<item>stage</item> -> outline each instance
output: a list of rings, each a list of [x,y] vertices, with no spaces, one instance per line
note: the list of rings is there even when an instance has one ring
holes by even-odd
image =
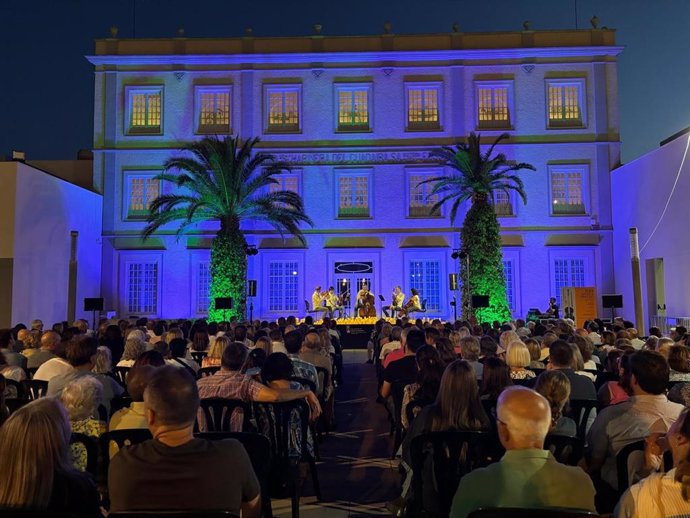
[[[349,324],[345,325],[338,325],[338,330],[341,336],[340,341],[342,349],[366,349],[368,341],[371,337],[375,327],[374,324]]]

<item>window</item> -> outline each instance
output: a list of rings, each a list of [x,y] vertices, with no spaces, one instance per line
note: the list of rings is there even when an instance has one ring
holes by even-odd
[[[275,86],[271,85],[265,87],[266,109],[266,130],[269,132],[300,132],[300,111],[301,85],[287,86]]]
[[[293,312],[298,310],[298,261],[270,261],[268,269],[269,301],[269,311],[276,312],[286,311]]]
[[[582,287],[586,286],[586,279],[587,275],[586,268],[586,260],[583,258],[558,258],[553,260],[554,283],[555,297],[559,306],[561,305],[561,288],[566,287]]]
[[[269,193],[272,193],[280,191],[289,191],[300,194],[299,181],[299,173],[283,173],[275,175],[273,178],[279,183],[273,183],[269,185]]]
[[[141,315],[152,315],[158,313],[159,269],[159,262],[126,262],[126,305],[128,314]]]
[[[500,82],[476,82],[476,88],[477,110],[477,128],[493,128],[500,129],[510,128],[512,123],[511,119],[512,105],[512,81],[504,81]]]
[[[366,173],[340,173],[336,176],[338,184],[338,209],[337,213],[339,218],[366,218],[371,216],[370,211],[370,200],[369,175]]]
[[[343,85],[335,84],[338,110],[337,117],[337,127],[338,131],[365,131],[370,129],[370,107],[369,103],[371,86],[367,85]]]
[[[441,129],[440,113],[440,105],[439,107],[441,83],[406,83],[406,90],[407,116],[407,130],[437,130]]]
[[[196,111],[197,133],[231,133],[231,88],[227,86],[225,87],[216,87],[198,86],[196,89]]]
[[[553,215],[583,215],[587,214],[587,200],[589,173],[588,166],[574,165],[572,166],[550,166],[551,201],[552,207],[551,211]]]
[[[142,220],[148,218],[150,205],[161,193],[161,182],[155,178],[155,174],[135,174],[125,173],[125,179],[126,187],[125,191],[126,197],[124,204],[125,209],[124,216],[124,220]]]
[[[566,81],[558,80],[547,80],[548,124],[549,128],[583,127],[585,124],[585,107],[583,102],[584,98],[585,79],[575,79]]]
[[[441,305],[441,274],[440,261],[436,260],[412,260],[409,264],[409,288],[414,288],[419,292],[420,304],[426,299],[426,307],[428,312],[439,312]],[[412,294],[407,294],[409,298]]]
[[[208,312],[211,280],[210,269],[210,261],[199,261],[196,266],[197,270],[196,285],[196,314],[205,314]]]
[[[514,216],[515,212],[513,202],[513,197],[510,192],[506,192],[499,190],[495,190],[493,194],[493,199],[494,211],[497,216],[501,217],[510,216]]]
[[[147,88],[137,87],[126,87],[127,102],[126,109],[126,119],[129,134],[160,134],[162,127],[162,87]]]
[[[441,176],[441,173],[427,173],[413,171],[415,172],[408,172],[408,182],[409,204],[408,215],[411,217],[437,217],[441,216],[440,209],[433,212],[430,209],[438,202],[439,198],[438,194],[430,195],[435,183],[425,183],[420,185],[420,183],[431,178]]]
[[[504,259],[503,262],[504,275],[506,288],[506,296],[511,313],[516,314],[516,299],[515,280],[514,261],[511,259]]]

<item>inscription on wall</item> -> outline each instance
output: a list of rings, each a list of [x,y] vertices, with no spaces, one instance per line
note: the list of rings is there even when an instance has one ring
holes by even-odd
[[[354,151],[352,152],[312,152],[290,153],[274,153],[276,159],[290,164],[309,165],[344,165],[363,164],[432,163],[436,164],[440,163],[439,159],[435,158],[429,156],[429,151],[381,151],[363,152]]]

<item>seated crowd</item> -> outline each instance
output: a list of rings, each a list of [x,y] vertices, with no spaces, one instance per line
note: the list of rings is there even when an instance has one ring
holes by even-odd
[[[285,465],[270,465],[271,487],[263,487],[254,456],[236,439],[220,440],[207,432],[250,432],[262,437],[272,452],[270,463],[287,457],[301,477],[314,467],[320,434],[335,426],[335,390],[342,381],[342,355],[338,327],[329,318],[317,327],[309,317],[301,324],[291,317],[274,322],[232,323],[140,321],[103,322],[93,331],[85,321],[57,324],[45,332],[41,321],[0,332],[0,466],[13,476],[0,477],[0,507],[65,512],[82,517],[102,517],[108,512],[171,510],[225,510],[244,517],[260,517],[265,494],[284,489]],[[376,324],[369,349],[379,379],[378,396],[395,432],[394,456],[398,456],[403,477],[399,497],[387,505],[396,516],[438,515],[465,518],[480,507],[553,508],[612,513],[618,518],[652,518],[690,515],[690,429],[686,407],[690,402],[690,338],[680,326],[667,338],[654,328],[644,341],[630,323],[593,321],[578,329],[567,319],[542,324],[522,321],[490,325],[399,319],[394,326],[383,320]],[[452,475],[441,481],[436,463],[452,449],[451,441],[461,441]],[[110,436],[138,431],[145,438],[123,446]],[[639,442],[640,455],[624,458],[627,475],[619,469],[620,456]],[[219,415],[208,411],[218,401],[234,402]],[[100,447],[96,470],[89,451],[91,439]],[[443,441],[442,451],[429,456],[436,438]],[[277,426],[283,408],[288,408],[285,428]]]

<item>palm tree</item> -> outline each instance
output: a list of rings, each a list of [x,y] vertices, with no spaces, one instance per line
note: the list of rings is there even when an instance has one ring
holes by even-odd
[[[221,321],[225,315],[224,311],[215,309],[215,299],[219,297],[232,297],[235,305],[226,316],[245,318],[247,263],[247,243],[241,227],[242,222],[249,220],[266,222],[282,235],[290,234],[305,242],[299,223],[314,224],[305,213],[302,199],[297,193],[281,190],[269,193],[267,187],[279,183],[275,176],[290,169],[286,164],[278,161],[271,155],[253,152],[259,138],[244,141],[229,136],[223,139],[211,136],[182,146],[183,154],[169,159],[164,163],[164,172],[155,178],[177,185],[178,192],[158,196],[150,205],[147,225],[142,232],[143,239],[147,239],[162,226],[174,222],[180,222],[176,232],[178,237],[193,224],[204,221],[218,221],[221,226],[212,242],[210,267],[211,283],[209,294],[209,321]],[[172,174],[176,169],[181,174]]]
[[[503,266],[499,224],[493,205],[493,195],[497,190],[508,194],[514,190],[526,204],[527,200],[523,181],[515,172],[524,169],[537,170],[529,163],[510,163],[502,152],[492,157],[495,147],[510,136],[506,133],[500,135],[484,154],[481,150],[480,135],[471,132],[466,143],[458,143],[455,147],[445,146],[432,152],[431,156],[438,158],[454,171],[448,176],[430,178],[420,183],[432,183],[433,187],[429,196],[437,196],[438,200],[430,210],[438,211],[444,203],[453,200],[450,211],[450,221],[454,224],[460,204],[470,199],[471,206],[464,220],[461,235],[462,249],[468,254],[468,261],[460,264],[460,277],[464,280],[462,288],[462,313],[465,320],[474,315],[480,322],[509,320],[511,316],[506,295],[506,287]],[[489,308],[472,310],[471,295],[489,295]]]

